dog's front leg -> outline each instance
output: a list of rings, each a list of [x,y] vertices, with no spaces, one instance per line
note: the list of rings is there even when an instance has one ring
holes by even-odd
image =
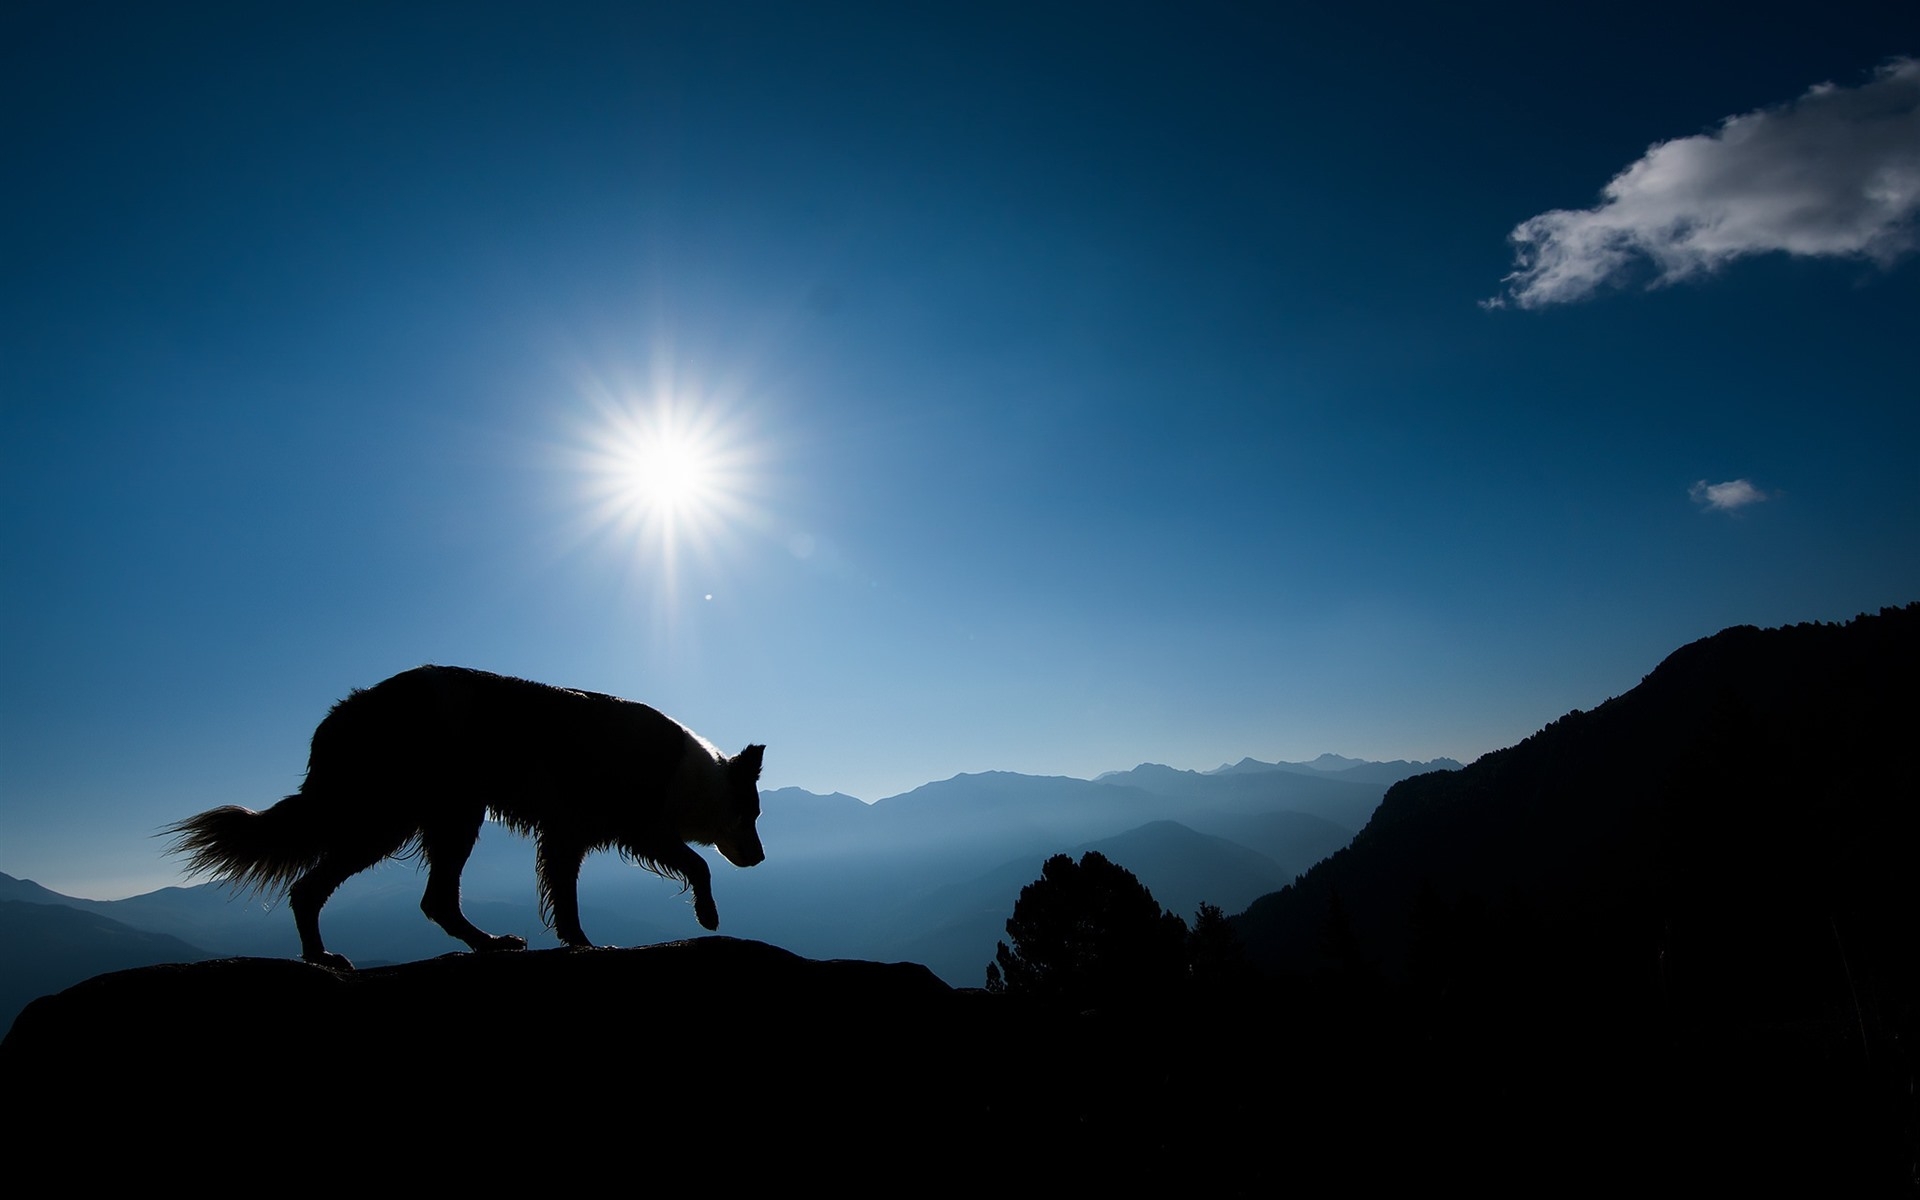
[[[711,889],[711,874],[706,859],[686,845],[677,845],[660,857],[661,864],[683,878],[694,892],[695,914],[700,925],[710,931],[718,928],[719,920]]]

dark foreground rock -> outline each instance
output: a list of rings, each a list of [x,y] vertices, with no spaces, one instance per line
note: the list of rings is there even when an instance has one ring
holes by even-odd
[[[977,991],[951,989],[921,965],[808,960],[763,943],[715,937],[632,949],[464,955],[343,973],[294,961],[243,958],[150,967],[103,975],[27,1006],[0,1047],[0,1086],[11,1100],[13,1145],[46,1150],[83,1177],[153,1170],[152,1152],[201,1172],[377,1172],[474,1183],[589,1182],[563,1164],[611,1156],[624,1174],[696,1169],[717,1179],[874,1179],[904,1163],[918,1173],[977,1169],[1014,1143],[1045,1137],[1045,1158],[1023,1168],[1029,1183],[1121,1156],[1136,1170],[1159,1172],[1167,1140],[1136,1144],[1134,1110],[1116,1105],[1135,1058],[1108,1055],[1098,1021],[1032,1012]],[[1111,1059],[1116,1073],[1084,1073],[1088,1063]],[[1056,1055],[1077,1070],[1053,1082]]]
[[[830,1186],[839,1194],[1083,1192],[1088,1186],[1226,1196],[1464,1187],[1474,1195],[1590,1194],[1632,1187],[1714,1191],[1765,1181],[1841,1195],[1911,1185],[1899,1080],[1864,1076],[1844,1058],[1782,1054],[1794,1038],[1742,1045],[1681,1045],[1643,1025],[1557,1022],[1547,1012],[1493,1011],[1468,1034],[1437,1032],[1395,995],[1349,979],[1184,998],[1149,1008],[1063,1014],[944,984],[920,965],[808,960],[763,943],[713,937],[634,949],[463,955],[343,974],[289,960],[235,959],[143,968],[101,976],[28,1006],[0,1048],[10,1154],[16,1168],[78,1184],[188,1179],[223,1188],[322,1183],[554,1189],[683,1181]]]

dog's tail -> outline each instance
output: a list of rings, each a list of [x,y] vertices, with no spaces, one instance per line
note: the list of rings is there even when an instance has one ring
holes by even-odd
[[[305,797],[296,794],[262,812],[234,805],[215,808],[164,828],[160,833],[174,837],[168,853],[187,855],[188,875],[209,874],[243,893],[280,894],[320,860],[321,844],[306,815]]]

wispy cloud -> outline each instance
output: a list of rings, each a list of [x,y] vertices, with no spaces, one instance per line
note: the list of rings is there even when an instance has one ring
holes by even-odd
[[[1707,510],[1733,512],[1768,499],[1767,494],[1754,486],[1749,480],[1742,478],[1710,485],[1705,479],[1695,482],[1689,489],[1690,497]]]
[[[1581,300],[1642,263],[1652,263],[1655,287],[1711,272],[1742,256],[1776,251],[1805,256],[1860,258],[1885,266],[1916,247],[1915,218],[1920,211],[1920,58],[1895,58],[1856,88],[1820,83],[1790,103],[1726,118],[1711,132],[1656,144],[1607,184],[1596,208],[1546,211],[1519,224],[1509,236],[1516,249],[1516,270],[1505,278],[1506,290],[1483,306],[1532,308]]]

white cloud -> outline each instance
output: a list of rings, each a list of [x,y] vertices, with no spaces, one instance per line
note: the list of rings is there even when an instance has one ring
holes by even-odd
[[[1749,480],[1743,478],[1709,485],[1704,479],[1696,482],[1689,489],[1690,497],[1709,511],[1722,511],[1733,512],[1752,504],[1768,499],[1767,494],[1754,486]]]
[[[1895,58],[1857,88],[1820,83],[1790,103],[1726,118],[1711,132],[1656,144],[1604,187],[1602,204],[1585,210],[1552,210],[1527,219],[1510,233],[1518,268],[1504,279],[1508,289],[1483,305],[1531,308],[1583,299],[1643,261],[1652,263],[1655,287],[1711,272],[1744,255],[1779,251],[1794,255],[1867,259],[1884,267],[1916,247],[1915,217],[1920,213],[1920,58]]]

